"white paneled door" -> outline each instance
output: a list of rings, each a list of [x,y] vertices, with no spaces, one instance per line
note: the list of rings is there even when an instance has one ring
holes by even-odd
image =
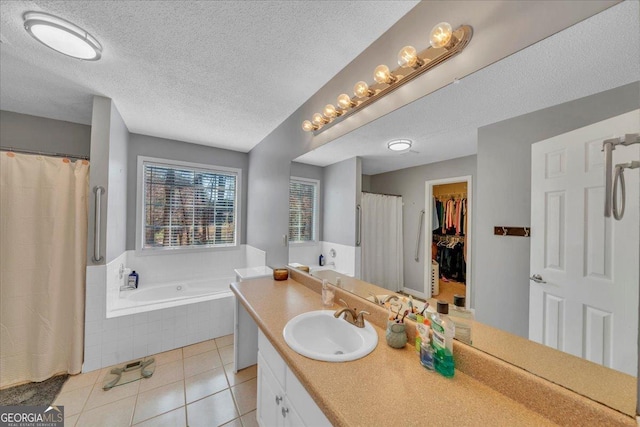
[[[601,150],[603,140],[640,131],[640,110],[636,110],[532,145],[530,295],[529,324],[529,338],[533,340],[617,370],[636,375],[637,362],[639,263],[640,182],[638,170],[625,170],[626,208],[624,218],[620,221],[604,217],[604,154]],[[614,165],[640,159],[640,144],[618,147],[613,152]]]

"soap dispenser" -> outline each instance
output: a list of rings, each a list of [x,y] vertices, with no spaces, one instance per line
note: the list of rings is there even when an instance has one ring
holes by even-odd
[[[128,286],[131,288],[138,288],[139,281],[139,277],[138,273],[134,270],[129,274],[128,279]]]

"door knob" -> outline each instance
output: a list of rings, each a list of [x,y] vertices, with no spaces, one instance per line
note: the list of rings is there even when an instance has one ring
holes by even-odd
[[[535,274],[531,276],[530,279],[531,280],[537,283],[547,283],[541,276],[540,274]]]

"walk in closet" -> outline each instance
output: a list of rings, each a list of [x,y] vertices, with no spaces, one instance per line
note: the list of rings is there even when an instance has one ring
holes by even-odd
[[[467,239],[466,232],[468,228],[467,191],[467,182],[462,182],[433,186],[432,244],[432,296],[453,303],[453,295],[466,295],[466,276],[467,266],[466,252]]]

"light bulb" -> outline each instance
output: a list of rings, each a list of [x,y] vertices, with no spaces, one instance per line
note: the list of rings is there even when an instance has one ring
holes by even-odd
[[[403,67],[407,67],[416,68],[423,65],[424,61],[420,59],[417,55],[416,49],[412,46],[404,46],[398,54],[398,64]]]
[[[323,112],[324,116],[330,119],[338,116],[342,114],[342,112],[337,111],[334,105],[330,104],[328,104],[324,107]]]
[[[439,48],[446,47],[450,42],[452,38],[452,28],[450,24],[446,22],[441,22],[434,27],[431,31],[430,36],[430,43],[433,48]]]
[[[302,128],[305,132],[309,132],[317,129],[317,128],[311,121],[307,120],[304,120],[302,124]]]
[[[374,79],[377,83],[382,84],[389,84],[394,83],[398,79],[392,75],[389,69],[386,65],[383,64],[376,67],[374,71]]]
[[[359,98],[368,97],[372,96],[374,92],[370,90],[367,83],[363,81],[358,81],[354,87],[354,94]]]
[[[328,122],[328,121],[323,115],[319,113],[315,113],[312,117],[312,123],[317,126],[319,127]]]
[[[345,110],[356,105],[351,99],[351,97],[347,94],[342,93],[344,94],[339,95],[337,99],[337,104],[341,109]]]

